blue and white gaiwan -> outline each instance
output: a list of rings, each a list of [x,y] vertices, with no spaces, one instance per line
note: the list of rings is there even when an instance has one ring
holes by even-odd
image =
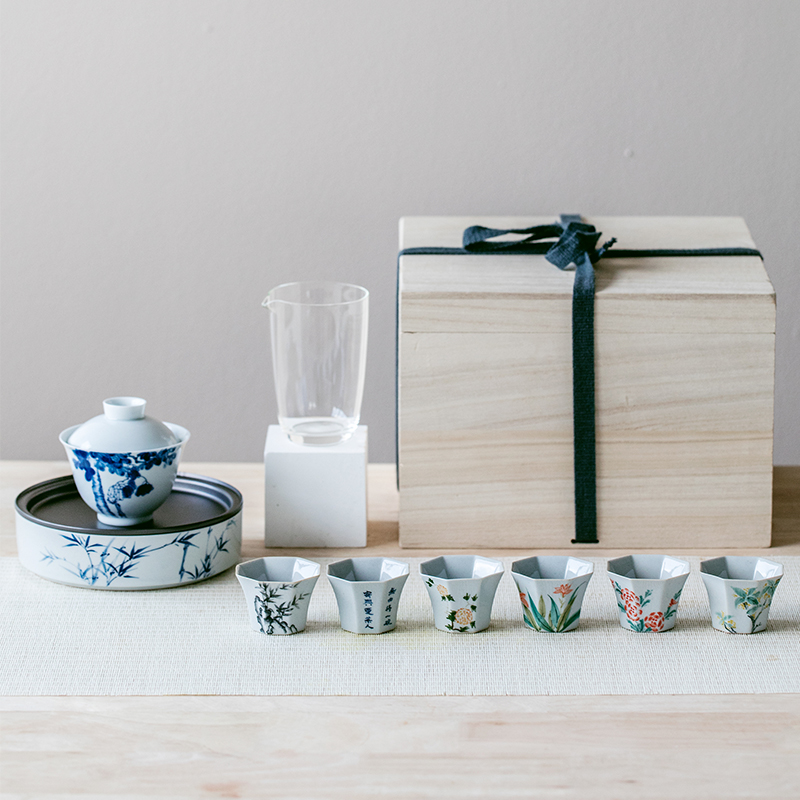
[[[151,520],[154,512],[169,498],[176,476],[182,447],[189,439],[189,430],[174,424],[160,422],[145,415],[146,400],[136,397],[114,397],[103,401],[104,413],[89,420],[85,423],[68,428],[58,436],[67,452],[76,486],[81,497],[97,514],[98,521],[106,525],[120,527],[134,526]]]

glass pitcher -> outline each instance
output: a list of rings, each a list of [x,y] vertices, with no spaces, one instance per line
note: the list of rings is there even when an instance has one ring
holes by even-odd
[[[360,286],[342,283],[309,281],[283,284],[271,289],[262,305],[270,310],[273,369],[280,425],[293,442],[309,445],[332,445],[344,441],[352,435],[359,423],[365,373],[368,321],[368,291]]]

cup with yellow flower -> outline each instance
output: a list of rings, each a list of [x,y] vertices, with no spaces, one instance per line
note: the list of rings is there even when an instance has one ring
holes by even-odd
[[[773,596],[784,574],[783,565],[758,556],[724,556],[701,561],[700,574],[707,590],[712,619],[712,628],[734,634],[747,634],[756,633],[766,629]]]
[[[441,630],[452,633],[476,633],[488,628],[495,594],[504,570],[502,562],[497,560],[474,555],[445,555],[423,562],[420,566],[420,573],[429,595],[433,610],[435,626]]]

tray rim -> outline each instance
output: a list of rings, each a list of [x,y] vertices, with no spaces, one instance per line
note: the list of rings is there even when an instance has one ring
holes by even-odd
[[[202,484],[209,485],[228,493],[232,502],[229,510],[210,518],[180,525],[160,528],[147,527],[87,528],[44,520],[34,515],[26,508],[25,503],[48,489],[53,490],[62,485],[66,488],[71,485],[72,491],[61,493],[79,495],[72,475],[61,476],[29,486],[21,491],[15,499],[15,511],[17,515],[38,526],[67,532],[113,537],[126,536],[155,536],[192,530],[196,528],[216,525],[236,516],[242,511],[243,499],[241,492],[231,485],[218,479],[191,473],[180,473],[176,475],[175,484],[186,482],[189,486]]]

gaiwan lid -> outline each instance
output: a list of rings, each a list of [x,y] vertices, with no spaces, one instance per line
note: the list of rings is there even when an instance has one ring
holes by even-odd
[[[175,432],[165,424],[145,415],[146,400],[136,397],[113,397],[103,401],[104,413],[94,417],[73,430],[66,439],[68,445],[82,450],[107,453],[131,452],[157,450],[177,445],[182,441]]]

